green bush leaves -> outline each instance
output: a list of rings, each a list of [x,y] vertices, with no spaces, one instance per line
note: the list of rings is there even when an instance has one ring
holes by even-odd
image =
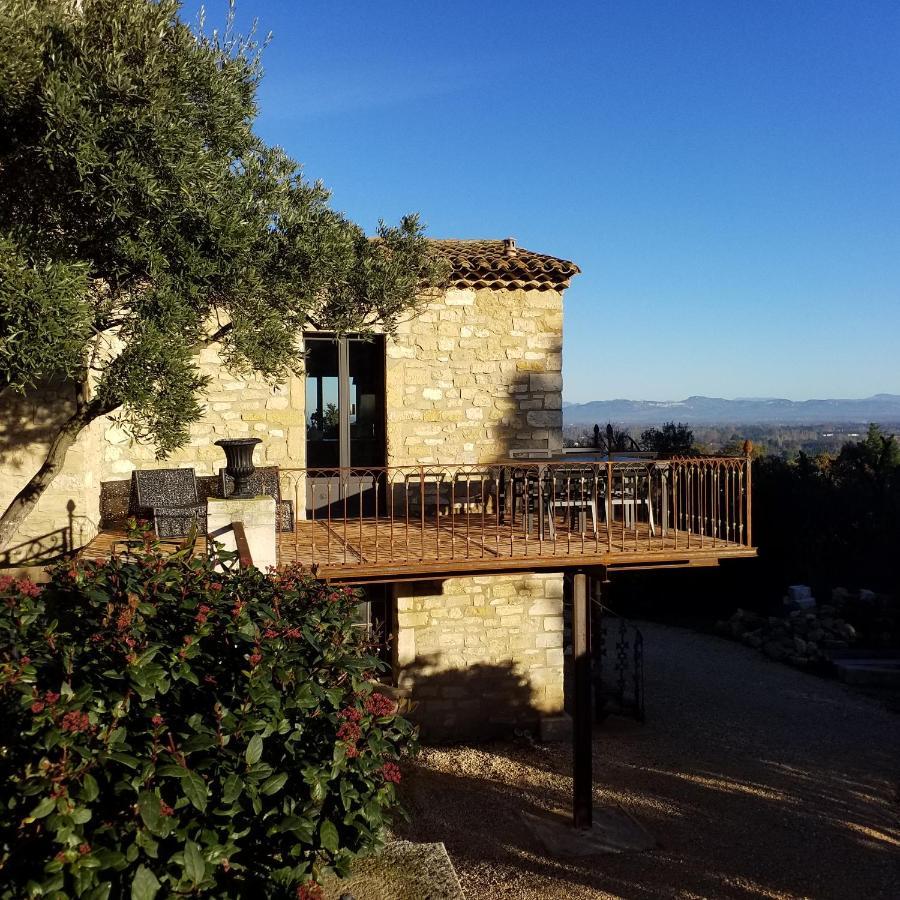
[[[167,558],[141,537],[126,555],[107,561],[86,561],[61,566],[42,590],[27,581],[0,578],[0,777],[0,900],[20,900],[24,897],[149,898],[178,895],[287,897],[324,867],[344,872],[354,856],[372,851],[396,804],[393,764],[413,747],[413,729],[373,687],[380,664],[369,653],[353,616],[358,599],[351,590],[324,585],[298,570],[266,575],[254,569],[224,575],[214,560],[179,553]]]

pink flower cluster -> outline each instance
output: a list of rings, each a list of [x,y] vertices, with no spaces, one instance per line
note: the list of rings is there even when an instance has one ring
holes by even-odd
[[[17,580],[8,575],[0,576],[0,592],[4,592],[13,589],[23,596],[36,597],[41,593],[42,588],[26,577]]]
[[[298,887],[296,893],[298,900],[324,900],[324,892],[320,885],[315,882],[309,882]]]
[[[41,712],[47,707],[52,707],[57,703],[60,698],[60,694],[55,692],[46,692],[42,698],[39,698],[34,701],[31,706],[31,712],[37,714]]]
[[[339,728],[337,732],[338,739],[346,741],[353,744],[361,738],[361,729],[359,725],[351,721],[345,721]]]
[[[93,730],[88,715],[81,711],[71,711],[64,715],[60,726],[63,731],[74,733],[88,732]]]
[[[377,691],[366,698],[364,702],[365,708],[368,713],[377,717],[382,717],[392,715],[396,712],[396,706],[394,702],[384,695]]]
[[[337,732],[337,737],[347,743],[346,752],[347,758],[355,758],[359,756],[359,751],[356,745],[362,734],[360,723],[362,719],[362,713],[355,708],[349,707],[339,711],[339,716],[344,720]]]
[[[297,627],[287,629],[280,631],[272,626],[270,622],[264,630],[263,635],[266,639],[275,639],[281,637],[295,640],[303,638],[303,634],[301,628]]]
[[[381,769],[382,774],[385,780],[395,784],[399,784],[401,780],[401,772],[398,766],[394,763],[390,762],[385,762]]]

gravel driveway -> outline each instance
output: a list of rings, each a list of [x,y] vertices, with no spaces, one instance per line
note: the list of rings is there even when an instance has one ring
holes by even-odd
[[[647,724],[614,719],[594,729],[595,802],[617,802],[640,820],[658,840],[658,850],[562,861],[547,859],[523,822],[523,811],[570,807],[570,746],[533,747],[524,742],[428,749],[406,780],[406,802],[413,821],[400,832],[415,841],[445,841],[468,898],[736,898],[839,898],[843,900],[900,899],[900,716],[838,684],[774,663],[742,645],[658,624],[640,624],[645,637]]]

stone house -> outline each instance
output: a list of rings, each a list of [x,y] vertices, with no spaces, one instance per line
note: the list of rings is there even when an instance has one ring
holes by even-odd
[[[59,476],[26,522],[2,565],[26,564],[87,543],[101,526],[101,494],[117,483],[127,482],[135,469],[190,466],[201,476],[213,476],[225,462],[215,441],[224,437],[260,436],[255,463],[279,468],[420,466],[492,463],[516,453],[548,455],[562,448],[562,352],[563,292],[578,269],[574,263],[522,249],[509,240],[436,241],[452,266],[449,288],[399,325],[394,335],[369,337],[305,334],[306,375],[274,386],[226,372],[214,348],[203,350],[200,368],[212,378],[204,419],[191,427],[190,444],[163,462],[155,461],[153,447],[135,443],[111,420],[99,421],[81,435]],[[562,712],[563,699],[563,574],[542,572],[452,577],[433,582],[413,581],[368,588],[374,617],[388,621],[393,667],[399,686],[410,689],[423,724],[436,736],[462,736],[470,727],[482,732]],[[58,385],[21,400],[4,399],[0,414],[0,501],[4,506],[40,463],[55,420],[66,412],[68,386]],[[306,507],[322,504],[321,486],[310,476]],[[298,508],[299,519],[312,511]]]

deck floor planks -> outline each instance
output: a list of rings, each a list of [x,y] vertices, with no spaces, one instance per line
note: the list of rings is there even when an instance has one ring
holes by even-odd
[[[603,522],[596,535],[558,527],[555,538],[493,521],[450,521],[444,518],[392,523],[386,518],[339,521],[297,521],[294,532],[278,533],[279,565],[316,566],[319,577],[339,579],[412,574],[448,574],[471,571],[495,572],[562,565],[607,565],[632,561],[664,564],[669,561],[713,560],[724,557],[755,555],[755,550],[737,542],[671,529],[651,535],[646,522],[627,527],[621,522],[613,522],[610,530]],[[119,528],[100,532],[80,553],[86,557],[105,557],[124,549],[125,532]],[[199,538],[197,550],[205,553],[205,539]],[[178,542],[166,542],[173,550]]]

